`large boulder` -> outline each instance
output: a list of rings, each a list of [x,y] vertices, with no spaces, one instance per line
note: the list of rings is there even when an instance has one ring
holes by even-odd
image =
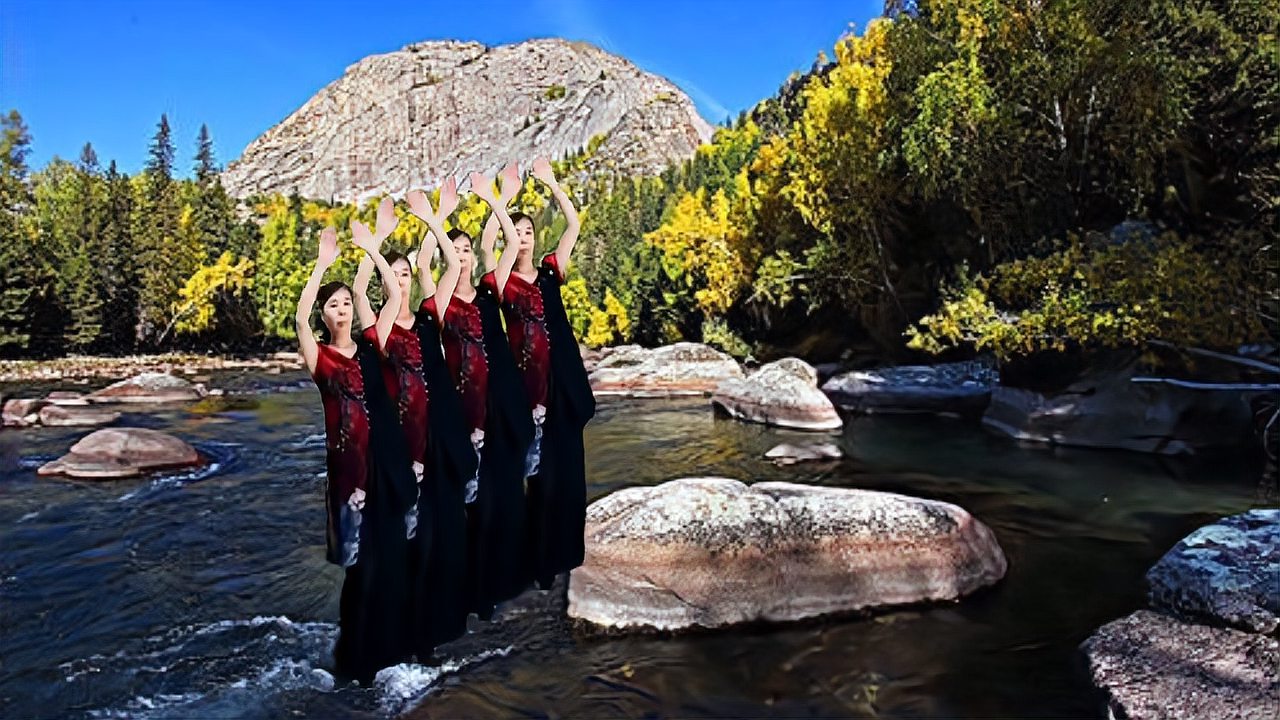
[[[60,474],[78,478],[106,479],[136,476],[150,470],[197,465],[202,461],[195,449],[180,439],[159,431],[139,428],[108,428],[95,431],[74,444],[67,455],[45,464],[38,469],[39,475],[53,475]]]
[[[593,390],[600,394],[651,395],[712,393],[723,380],[743,377],[742,369],[732,357],[703,344],[683,342],[648,350],[634,345],[616,347],[600,360],[596,368],[589,376]]]
[[[39,411],[45,405],[45,401],[41,399],[13,398],[5,401],[1,412],[3,425],[7,427],[25,427],[39,423]]]
[[[88,398],[94,402],[160,403],[196,400],[203,396],[197,387],[186,380],[167,373],[155,372],[146,372],[128,379],[123,380],[90,394]]]
[[[848,410],[866,413],[950,413],[975,416],[981,414],[990,400],[992,386],[997,376],[993,368],[981,362],[962,362],[948,364],[903,366],[851,371],[833,376],[823,384],[822,389],[837,405]]]
[[[786,358],[763,366],[746,378],[732,378],[720,383],[712,397],[712,403],[736,419],[801,430],[832,430],[841,428],[844,424],[831,401],[818,389],[816,370],[800,359]]]
[[[1153,607],[1188,620],[1226,625],[1257,633],[1273,633],[1280,625],[1280,509],[1256,509],[1200,528],[1179,542],[1148,571],[1149,601]]]
[[[985,426],[1020,440],[1069,446],[1124,449],[1161,454],[1185,454],[1207,449],[1237,446],[1253,441],[1250,400],[1258,391],[1182,380],[1135,376],[1132,366],[1120,369],[1102,368],[1087,372],[1059,392],[1048,395],[1026,389],[998,386],[993,389],[990,404],[982,420]]]
[[[120,418],[120,413],[105,410],[72,405],[49,404],[39,410],[39,422],[45,426],[57,427],[64,426],[93,426],[109,424]]]
[[[928,600],[953,600],[999,580],[1007,569],[1005,556],[988,528],[955,505],[880,492],[768,482],[748,486],[730,478],[698,478],[620,490],[590,505],[587,516],[585,562],[570,575],[569,615],[605,627],[673,629],[696,626],[715,627],[751,621],[783,621]]]
[[[1273,637],[1187,623],[1149,610],[1141,610],[1102,627],[1082,645],[1093,683],[1106,694],[1109,716],[1113,718],[1179,720],[1274,720],[1280,713],[1280,643]]]

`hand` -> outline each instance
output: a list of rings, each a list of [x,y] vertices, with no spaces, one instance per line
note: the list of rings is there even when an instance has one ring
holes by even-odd
[[[497,206],[498,202],[494,194],[491,180],[486,176],[481,173],[474,172],[470,174],[471,192],[485,201],[491,206]]]
[[[322,231],[319,242],[318,263],[322,267],[326,268],[334,263],[338,255],[338,244],[336,230],[333,226],[329,226]]]
[[[550,163],[544,156],[535,160],[532,167],[532,173],[535,178],[549,185],[555,184],[556,180]]]
[[[441,224],[457,208],[459,201],[457,190],[457,183],[455,178],[451,176],[441,185],[439,202],[438,215]]]
[[[376,226],[375,234],[377,238],[382,239],[389,237],[398,225],[400,220],[395,212],[393,200],[389,196],[383,198],[379,205],[376,218]]]
[[[353,218],[350,222],[353,238],[353,244],[371,254],[375,254],[380,251],[381,241],[372,234],[365,224]]]
[[[501,173],[499,179],[500,189],[499,200],[505,205],[510,203],[520,191],[522,184],[519,174],[518,162],[511,162]]]
[[[365,504],[366,492],[362,489],[357,488],[352,493],[347,502],[352,510],[358,512],[362,510]]]

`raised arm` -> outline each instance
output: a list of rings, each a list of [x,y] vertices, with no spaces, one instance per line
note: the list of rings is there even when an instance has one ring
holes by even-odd
[[[354,243],[366,252],[367,257],[372,260],[382,279],[386,301],[376,319],[376,334],[379,350],[383,349],[400,309],[401,295],[399,283],[395,281],[392,270],[380,252],[381,242],[361,221],[353,219],[351,225]]]
[[[490,205],[492,212],[497,218],[505,237],[510,241],[517,237],[514,227],[506,210],[505,203],[499,200],[499,196],[495,196],[488,178],[479,173],[472,173],[471,178],[472,192]],[[509,247],[499,259],[495,272],[495,277],[499,298],[504,293],[506,284],[516,261],[518,253]],[[509,166],[509,170],[515,166]]]
[[[480,256],[481,267],[487,272],[496,268],[497,262],[495,251],[496,240],[501,229],[496,214],[490,213],[482,229],[480,247],[481,251]]]
[[[496,215],[491,213],[483,226],[480,245],[482,266],[486,272],[496,269],[497,265],[495,250],[496,240],[501,229],[499,221]],[[519,175],[518,163],[512,161],[502,172],[500,176],[500,193],[498,197],[505,209],[520,191],[522,185]]]
[[[366,257],[361,260],[352,287],[357,312],[362,328],[368,328],[376,323],[376,315],[368,299],[367,290],[375,265],[371,258]],[[374,235],[379,244],[379,254],[381,246],[399,224],[399,219],[395,214],[394,203],[390,197],[384,197],[378,206]]]
[[[437,209],[433,210],[424,192],[416,191],[406,195],[412,212],[428,225],[429,231],[419,255],[419,279],[425,295],[434,297],[438,322],[443,323],[444,314],[455,291],[460,275],[460,266],[457,255],[443,228],[443,220],[457,207],[458,199],[455,179],[451,177],[442,185]],[[430,274],[431,256],[437,244],[440,249],[445,268],[438,283],[433,281]]]
[[[371,327],[376,321],[376,316],[367,295],[367,290],[375,265],[371,258],[365,256],[360,263],[352,285],[352,289],[358,318],[362,328]]]
[[[579,235],[580,229],[580,220],[577,212],[570,199],[558,183],[548,160],[540,157],[533,165],[532,174],[549,187],[566,219],[566,228],[558,241],[555,253],[556,264],[562,274],[567,273],[571,253]]]
[[[332,227],[326,227],[321,235],[317,262],[301,294],[295,317],[295,328],[299,343],[300,350],[309,373],[314,374],[318,360],[319,348],[310,323],[310,316],[325,272],[336,259],[338,252],[336,230]]]

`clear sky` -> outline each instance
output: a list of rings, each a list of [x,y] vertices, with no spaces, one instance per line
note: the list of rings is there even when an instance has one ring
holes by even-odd
[[[0,110],[19,109],[34,139],[29,165],[40,169],[55,155],[75,160],[86,141],[93,143],[103,167],[113,158],[125,173],[140,171],[161,113],[167,113],[174,133],[179,174],[189,175],[199,124],[208,124],[220,164],[236,158],[249,142],[288,115],[354,63],[368,55],[393,51],[413,42],[437,39],[475,40],[494,46],[542,36],[588,41],[673,81],[691,96],[708,122],[718,123],[773,93],[792,71],[809,69],[820,50],[828,50],[853,22],[859,30],[884,7],[880,0],[492,0],[472,3],[410,0],[382,3],[313,0],[304,3],[239,0],[0,0]]]

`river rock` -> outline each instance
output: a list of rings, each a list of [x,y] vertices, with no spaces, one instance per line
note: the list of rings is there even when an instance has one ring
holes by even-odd
[[[1280,509],[1256,509],[1200,528],[1176,544],[1147,574],[1150,604],[1155,608],[1191,621],[1223,624],[1256,633],[1273,633],[1280,625]]]
[[[79,406],[67,406],[52,404],[41,408],[39,415],[39,420],[42,425],[53,427],[68,426],[92,426],[108,424],[118,419],[121,413]]]
[[[36,424],[39,420],[39,410],[45,403],[43,399],[15,398],[5,401],[2,411],[3,425],[7,427],[24,427]]]
[[[1141,610],[1102,627],[1082,645],[1093,683],[1106,694],[1110,718],[1181,720],[1274,720],[1280,710],[1280,643],[1273,637],[1188,623],[1147,610]]]
[[[100,479],[130,477],[155,469],[196,465],[202,461],[195,449],[180,439],[159,431],[139,428],[108,428],[95,431],[74,444],[67,455],[45,464],[37,470],[40,475],[64,474],[72,477]]]
[[[146,372],[131,378],[120,381],[89,395],[89,399],[96,402],[158,403],[197,400],[202,396],[195,386],[186,380],[167,373]]]
[[[998,581],[1006,572],[1006,560],[990,529],[955,505],[881,492],[770,482],[748,485],[726,478],[677,479],[657,486],[627,488],[600,499],[587,508],[585,564],[572,571],[569,592],[569,615],[605,627],[674,629],[698,626],[707,628],[754,621],[782,621],[927,600],[952,600]]]
[[[996,379],[996,371],[990,366],[979,361],[946,364],[902,366],[852,371],[833,376],[823,384],[822,389],[836,404],[845,409],[865,413],[951,413],[976,416],[982,413],[990,399],[992,386]]]
[[[712,397],[711,404],[724,410],[733,418],[787,428],[807,430],[834,430],[842,427],[843,423],[831,401],[817,388],[817,371],[802,360],[795,358],[786,358],[763,366],[745,379],[733,378],[720,383]]]
[[[712,393],[723,380],[743,377],[742,369],[732,357],[703,344],[683,342],[648,350],[634,345],[616,347],[600,360],[590,379],[593,390],[602,394],[648,395]]]
[[[839,447],[830,443],[810,443],[798,446],[785,443],[776,446],[766,452],[765,457],[772,460],[779,465],[791,465],[799,462],[833,460],[840,459],[843,455]]]
[[[1158,454],[1187,454],[1206,449],[1239,446],[1253,441],[1250,400],[1257,392],[1216,388],[1198,383],[1169,379],[1135,377],[1132,366],[1121,369],[1100,369],[1086,372],[1060,392],[1048,396],[1028,389],[995,386],[983,422],[985,426],[1020,440],[1066,446],[1125,449]]]
[[[53,391],[48,394],[45,399],[51,404],[61,406],[85,406],[90,403],[85,397],[84,393],[73,391]]]

